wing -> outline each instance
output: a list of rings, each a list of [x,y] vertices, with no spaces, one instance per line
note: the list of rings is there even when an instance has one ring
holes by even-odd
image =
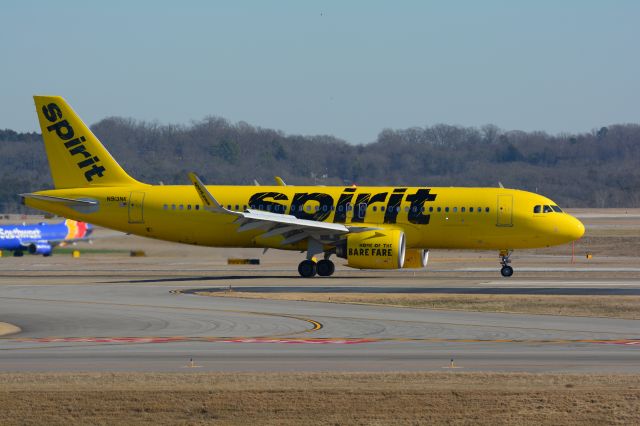
[[[235,221],[239,226],[236,232],[243,232],[251,230],[262,230],[261,238],[267,238],[278,236],[284,237],[280,243],[281,247],[308,239],[324,244],[330,244],[334,243],[346,234],[371,230],[378,228],[349,226],[342,224],[300,219],[292,215],[282,214],[259,210],[248,209],[243,212],[229,210],[223,207],[213,196],[195,173],[189,173],[189,177],[203,202],[205,209],[214,213],[235,216]]]

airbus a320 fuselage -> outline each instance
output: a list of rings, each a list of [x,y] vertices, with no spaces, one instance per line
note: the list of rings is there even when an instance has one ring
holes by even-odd
[[[332,254],[345,259],[348,266],[364,269],[387,269],[426,267],[429,249],[485,249],[500,251],[503,277],[512,275],[509,256],[513,249],[546,247],[571,242],[583,236],[584,227],[580,221],[563,211],[550,199],[530,192],[500,188],[432,187],[365,187],[271,186],[207,186],[193,173],[189,174],[192,185],[149,185],[135,180],[124,171],[62,97],[34,96],[55,189],[22,194],[25,205],[67,217],[142,236],[190,244],[221,247],[256,247],[306,251],[306,259],[299,264],[298,272],[305,277],[333,275]]]

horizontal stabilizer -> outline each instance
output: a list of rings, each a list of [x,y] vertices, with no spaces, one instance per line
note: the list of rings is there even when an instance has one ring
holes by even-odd
[[[71,207],[78,206],[93,206],[98,205],[98,202],[94,200],[78,199],[74,199],[59,197],[41,195],[29,193],[22,194],[18,194],[23,198],[30,198],[50,202],[54,202],[66,205]]]

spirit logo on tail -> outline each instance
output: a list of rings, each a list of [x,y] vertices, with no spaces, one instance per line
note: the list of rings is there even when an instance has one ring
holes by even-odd
[[[93,230],[90,224],[69,219],[65,219],[63,222],[54,224],[40,223],[31,225],[21,224],[16,224],[0,225],[0,250],[12,251],[14,256],[18,257],[23,255],[26,252],[32,254],[40,254],[44,256],[51,256],[54,247],[73,242],[86,240]]]

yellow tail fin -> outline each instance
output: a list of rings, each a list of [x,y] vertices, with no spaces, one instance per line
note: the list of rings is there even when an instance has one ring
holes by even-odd
[[[97,138],[61,96],[33,96],[54,184],[56,189],[96,186],[120,186],[141,185],[141,183],[130,177],[113,158]]]

